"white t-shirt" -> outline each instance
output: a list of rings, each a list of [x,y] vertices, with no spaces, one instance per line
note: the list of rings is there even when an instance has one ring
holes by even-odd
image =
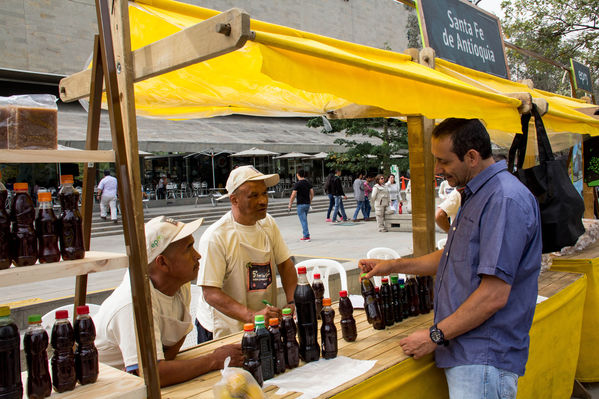
[[[390,184],[392,183],[388,182],[385,185],[388,187],[389,191],[390,199],[393,200],[398,200],[399,198],[399,187],[397,183]]]
[[[437,206],[442,209],[446,213],[449,218],[454,219],[458,212],[461,205],[461,196],[460,192],[456,189],[450,192],[445,200]]]
[[[449,185],[448,181],[447,180],[443,180],[439,186],[438,191],[438,195],[441,200],[445,200],[449,195],[449,194],[455,190],[455,188]]]
[[[97,334],[95,344],[99,353],[99,361],[119,369],[135,369],[138,364],[138,358],[134,316],[131,294],[129,272],[126,272],[122,282],[115,290],[103,303],[99,311],[94,318]],[[150,279],[150,286],[157,357],[158,360],[164,360],[163,347],[171,347],[192,331],[193,327],[190,311],[191,294],[189,282],[182,286],[174,296],[168,296],[154,288]]]
[[[221,288],[225,293],[238,302],[254,310],[265,308],[260,299],[265,299],[276,306],[276,266],[290,258],[290,252],[274,219],[269,214],[251,227],[236,223],[230,211],[205,230],[199,242],[199,252],[202,256],[197,281],[198,286],[208,286]],[[265,250],[271,249],[274,260],[272,276],[272,283],[268,290],[249,292],[247,283],[248,263],[252,261],[248,256],[245,249],[240,249],[240,242],[255,248]],[[200,292],[196,316],[204,328],[213,332],[215,338],[220,337],[243,330],[243,322],[230,318],[209,305]]]
[[[102,192],[102,196],[105,196],[116,197],[117,193],[117,180],[115,177],[108,175],[103,178],[98,185],[98,189],[103,191]]]

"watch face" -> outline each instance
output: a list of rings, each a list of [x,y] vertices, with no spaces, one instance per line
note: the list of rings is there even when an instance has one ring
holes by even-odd
[[[440,330],[436,329],[433,329],[430,333],[431,340],[436,343],[438,343],[442,341],[443,340]]]

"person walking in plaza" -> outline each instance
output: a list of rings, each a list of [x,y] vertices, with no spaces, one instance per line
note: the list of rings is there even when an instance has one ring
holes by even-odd
[[[386,186],[388,187],[390,198],[390,206],[397,214],[399,211],[399,206],[400,202],[399,195],[399,185],[396,183],[394,174],[391,174],[386,182]]]
[[[108,211],[109,208],[111,219],[115,224],[118,223],[117,218],[117,207],[116,203],[117,195],[117,179],[110,174],[110,170],[104,170],[104,178],[99,183],[97,188],[98,188],[97,198],[100,203],[100,216],[102,220],[106,220]]]
[[[364,209],[365,213],[364,216],[364,220],[366,221],[370,219],[371,207],[370,197],[372,192],[374,183],[373,184],[374,179],[371,175],[367,175],[363,185],[364,189]]]
[[[357,203],[355,212],[352,219],[354,222],[357,221],[357,217],[360,210],[364,219],[366,218],[364,207],[364,202],[365,198],[364,193],[364,187],[363,185],[365,181],[363,178],[364,175],[361,171],[356,178],[353,183],[354,198]]]
[[[375,214],[379,232],[387,232],[388,230],[385,226],[385,215],[388,211],[390,200],[389,190],[385,183],[385,178],[383,174],[378,174],[375,178],[375,184],[371,196],[371,200],[374,206],[375,210]]]
[[[314,196],[314,192],[312,184],[306,179],[306,173],[302,168],[296,172],[297,181],[294,185],[290,198],[288,208],[290,210],[295,198],[297,198],[297,214],[301,223],[303,236],[300,241],[310,242],[310,236],[307,217],[309,212],[312,200]]]
[[[324,189],[325,194],[328,196],[329,200],[329,204],[326,216],[326,222],[331,222],[332,220],[330,216],[333,209],[334,209],[335,201],[332,189],[332,182],[335,176],[333,172],[330,172],[325,180]]]
[[[229,198],[232,209],[210,226],[200,238],[199,249],[202,255],[197,283],[200,288],[195,322],[198,333],[198,343],[221,337],[241,331],[244,323],[254,322],[255,315],[264,315],[265,319],[281,318],[281,308],[286,307],[294,308],[294,294],[297,283],[297,276],[290,252],[273,217],[267,213],[268,203],[268,188],[279,183],[279,175],[273,174],[265,175],[252,166],[241,166],[230,172],[226,185],[227,194],[220,198]],[[284,290],[284,301],[280,307],[277,303],[277,270]]]
[[[332,189],[335,200],[335,205],[333,213],[333,217],[332,222],[334,223],[338,221],[337,217],[339,213],[343,219],[338,222],[346,221],[347,221],[347,218],[344,207],[343,200],[348,198],[345,195],[340,177],[342,172],[338,168],[332,181]]]
[[[404,353],[418,359],[434,351],[436,366],[444,369],[451,399],[484,399],[516,398],[518,378],[524,374],[529,348],[529,333],[536,306],[542,247],[540,212],[536,198],[519,180],[508,171],[505,161],[495,162],[492,157],[490,138],[483,124],[478,119],[461,119],[449,118],[438,125],[432,132],[432,152],[436,161],[435,173],[444,175],[452,187],[465,187],[462,194],[461,209],[452,223],[445,248],[420,257],[388,260],[364,259],[359,261],[359,267],[369,276],[402,273],[421,275],[436,275],[434,291],[434,324],[427,330],[417,330],[399,342]]]

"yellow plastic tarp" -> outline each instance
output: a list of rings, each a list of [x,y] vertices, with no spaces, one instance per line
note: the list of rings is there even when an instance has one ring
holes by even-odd
[[[267,116],[298,116],[321,115],[351,104],[361,104],[382,108],[395,115],[423,115],[429,118],[443,119],[449,117],[482,118],[489,128],[504,129],[515,132],[519,130],[518,100],[477,88],[452,77],[413,62],[405,55],[346,42],[258,21],[252,20],[251,28],[256,34],[256,38],[237,51],[135,84],[136,107],[139,114],[152,117],[180,119],[225,115],[234,113]],[[134,50],[215,15],[217,11],[167,0],[139,0],[129,6],[132,48]]]

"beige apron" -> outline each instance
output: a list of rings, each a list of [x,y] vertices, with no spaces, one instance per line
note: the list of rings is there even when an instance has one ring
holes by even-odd
[[[191,315],[186,310],[184,313],[184,320],[182,321],[175,318],[164,315],[161,316],[161,340],[163,347],[169,348],[173,346],[189,333],[193,329]]]
[[[234,221],[238,242],[239,257],[242,261],[237,264],[233,265],[222,289],[225,293],[245,306],[253,310],[259,310],[265,307],[261,300],[265,300],[276,306],[276,285],[275,258],[269,236],[262,228],[260,224],[256,224],[262,233],[264,240],[262,249],[243,243],[235,222]],[[241,331],[243,327],[243,322],[233,319],[214,309],[214,337],[217,338]],[[240,296],[240,292],[246,294]]]

